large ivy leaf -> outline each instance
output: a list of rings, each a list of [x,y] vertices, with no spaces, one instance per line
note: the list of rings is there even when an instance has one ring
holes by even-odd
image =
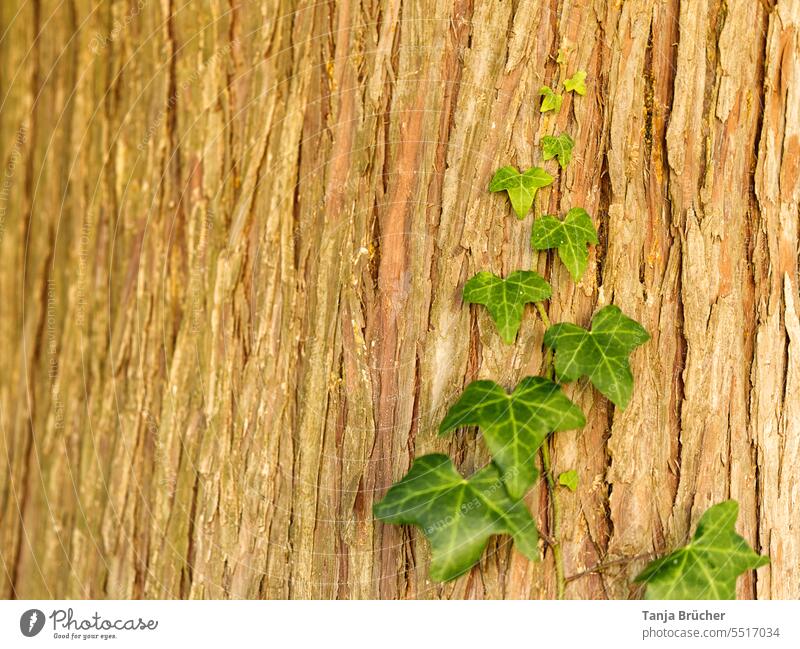
[[[538,536],[535,523],[524,503],[510,498],[504,487],[497,467],[493,463],[466,479],[456,470],[448,457],[440,454],[431,454],[417,458],[404,478],[389,489],[383,500],[374,506],[375,517],[390,523],[418,525],[431,543],[432,553],[430,577],[438,581],[447,581],[464,573],[479,560],[490,536],[498,534],[511,534],[518,550],[531,560],[538,560]]]
[[[586,88],[585,81],[587,76],[587,72],[583,70],[579,70],[571,77],[565,80],[564,83],[565,90],[568,92],[572,91],[582,96],[586,95]]]
[[[513,343],[519,328],[526,303],[543,301],[551,296],[551,287],[536,271],[513,271],[505,280],[487,271],[479,272],[467,281],[464,287],[463,295],[465,302],[486,305],[503,341],[508,344]]]
[[[509,493],[514,498],[521,498],[536,479],[537,473],[534,464],[535,455],[549,433],[583,427],[586,418],[580,408],[567,398],[558,385],[543,377],[525,377],[510,395],[499,385],[489,380],[476,381],[468,385],[457,402],[450,408],[440,426],[439,433],[444,434],[454,429],[466,426],[479,426],[494,461],[503,470],[503,478]]]
[[[546,161],[556,157],[562,169],[568,165],[571,159],[574,142],[568,134],[563,133],[557,137],[548,135],[542,138],[542,144],[543,156]]]
[[[571,208],[562,221],[551,215],[545,215],[535,220],[532,230],[531,243],[534,249],[539,250],[557,248],[559,256],[569,271],[575,282],[579,281],[588,263],[588,249],[587,244],[597,244],[598,240],[595,228],[588,213],[582,208]]]
[[[492,179],[489,186],[491,192],[506,191],[511,201],[513,208],[519,219],[523,219],[531,208],[538,189],[550,185],[553,181],[553,177],[540,167],[531,167],[522,174],[514,166],[506,166],[497,170]]]
[[[560,110],[563,100],[563,96],[555,92],[548,86],[542,86],[538,94],[543,97],[540,107],[540,112],[542,113],[550,111],[555,111],[556,113]]]
[[[561,323],[551,326],[545,333],[544,344],[555,350],[555,369],[560,380],[570,382],[585,374],[598,390],[619,407],[624,408],[630,400],[633,383],[633,378],[628,359],[630,352],[649,339],[649,334],[640,324],[624,315],[618,307],[610,305],[601,309],[593,318],[591,332],[571,323]]]
[[[727,600],[735,599],[735,589],[738,576],[750,569],[754,569],[769,563],[769,557],[758,555],[734,529],[738,514],[738,503],[734,500],[728,500],[709,508],[700,519],[693,539],[685,546],[664,557],[651,562],[644,571],[637,576],[635,581],[647,583],[646,599],[704,599]]]

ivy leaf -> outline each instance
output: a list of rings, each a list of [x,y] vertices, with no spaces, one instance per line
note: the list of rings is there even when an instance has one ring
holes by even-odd
[[[476,381],[467,386],[459,399],[448,411],[439,428],[440,435],[464,426],[479,426],[495,463],[500,467],[507,490],[512,498],[521,498],[537,477],[534,461],[536,453],[550,432],[581,428],[585,423],[585,417],[581,409],[568,399],[557,384],[543,377],[525,377],[510,395],[499,385],[489,380]]]
[[[456,470],[448,457],[441,454],[431,454],[417,458],[404,478],[389,489],[383,500],[375,505],[373,510],[376,517],[389,523],[418,525],[431,543],[432,553],[430,577],[438,581],[447,581],[464,573],[479,560],[490,536],[498,534],[511,534],[518,550],[531,560],[538,560],[538,532],[530,513],[522,501],[511,499],[503,486],[500,473],[495,465],[491,464],[466,479]]]
[[[543,113],[552,110],[556,112],[560,110],[563,100],[563,96],[554,92],[549,86],[542,86],[538,94],[543,97],[540,108],[540,112]]]
[[[531,207],[538,189],[550,185],[553,181],[553,177],[540,167],[531,167],[523,173],[518,172],[514,166],[506,166],[497,170],[492,179],[489,186],[489,191],[494,192],[506,191],[511,201],[513,208],[519,219],[523,219]]]
[[[564,83],[565,90],[568,92],[572,91],[582,96],[586,95],[586,88],[585,81],[587,76],[587,72],[583,70],[579,70],[571,77],[565,80]]]
[[[728,500],[709,508],[700,519],[693,539],[685,546],[666,556],[651,562],[634,581],[647,583],[646,599],[704,599],[727,600],[735,599],[735,590],[737,577],[748,570],[768,564],[770,558],[756,554],[743,537],[737,534],[734,528],[738,515],[738,503],[734,500]]]
[[[570,470],[563,472],[559,475],[558,480],[559,484],[569,489],[570,491],[575,492],[577,488],[578,484],[578,474],[576,470]]]
[[[579,281],[588,263],[588,251],[587,244],[597,244],[598,240],[595,228],[588,213],[582,208],[572,208],[567,213],[563,222],[551,215],[544,215],[535,221],[532,229],[531,242],[534,249],[539,250],[557,248],[559,256],[568,269],[575,282]]]
[[[571,323],[561,323],[551,326],[545,333],[544,344],[555,350],[555,368],[560,381],[571,382],[585,374],[598,390],[623,410],[630,400],[633,384],[633,377],[628,359],[629,354],[638,346],[647,341],[651,337],[639,323],[625,316],[617,306],[609,305],[600,310],[593,318],[591,332]]]
[[[513,271],[505,280],[487,271],[479,272],[465,283],[463,294],[464,300],[469,303],[480,304],[486,306],[499,331],[501,337],[506,344],[513,344],[520,325],[525,304],[531,302],[539,302],[550,297],[552,287],[535,271]]]
[[[543,156],[546,161],[556,157],[562,169],[566,167],[571,160],[574,142],[568,134],[564,133],[556,137],[549,135],[542,137]]]

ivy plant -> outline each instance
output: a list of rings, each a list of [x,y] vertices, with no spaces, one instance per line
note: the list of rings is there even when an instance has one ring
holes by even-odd
[[[489,191],[494,192],[506,191],[519,220],[523,219],[531,209],[538,189],[550,185],[553,181],[553,177],[540,167],[531,167],[521,174],[514,166],[506,166],[497,170],[492,179],[489,186]]]
[[[533,270],[515,270],[504,279],[484,270],[465,282],[463,301],[486,306],[504,343],[514,342],[528,303],[534,303],[544,326],[542,376],[524,377],[510,393],[490,379],[471,382],[448,409],[438,429],[441,436],[466,427],[477,427],[493,459],[469,477],[463,477],[445,454],[431,454],[415,459],[409,472],[374,506],[374,516],[388,523],[418,525],[431,544],[430,577],[441,582],[460,576],[477,563],[491,535],[510,534],[518,551],[533,561],[540,558],[539,531],[523,499],[541,474],[549,502],[545,513],[547,533],[541,535],[554,558],[557,597],[563,598],[567,582],[593,570],[566,578],[560,540],[558,485],[575,492],[578,488],[578,474],[573,468],[554,477],[549,444],[554,433],[582,428],[586,420],[584,412],[563,393],[561,385],[585,377],[620,410],[631,400],[634,378],[628,357],[650,338],[645,328],[612,304],[597,310],[589,330],[568,322],[551,325],[543,302],[551,297],[551,286]],[[647,566],[636,581],[646,584],[647,598],[733,598],[736,578],[744,571],[763,565],[769,560],[756,554],[734,530],[738,507],[734,500],[711,507],[701,518],[692,542]],[[547,214],[534,220],[530,242],[536,251],[555,249],[575,282],[579,282],[588,264],[588,246],[599,242],[589,213],[578,207],[570,209],[563,220]],[[552,176],[537,166],[522,173],[508,165],[495,172],[488,190],[507,192],[516,215],[522,220],[533,206],[537,191],[553,182]],[[569,164],[574,143],[568,134],[542,137],[544,160],[556,158],[563,169]],[[580,70],[564,82],[565,91],[585,95],[586,72]],[[542,88],[542,112],[559,109],[563,98],[547,86]]]
[[[667,599],[730,600],[735,599],[736,580],[743,572],[769,564],[769,558],[756,553],[743,538],[736,533],[734,528],[738,515],[738,503],[734,500],[729,500],[710,507],[699,520],[693,539],[686,545],[663,557],[652,562],[634,580],[646,584],[646,599]]]
[[[564,81],[564,87],[567,92],[573,92],[579,95],[584,96],[586,93],[586,88],[585,81],[587,76],[587,72],[583,70],[579,70],[571,77]]]
[[[538,535],[535,523],[524,502],[511,498],[504,488],[501,474],[496,465],[491,463],[468,478],[464,478],[454,467],[450,458],[441,454],[429,454],[416,459],[407,475],[389,490],[383,500],[375,505],[374,512],[377,517],[391,523],[418,525],[431,543],[432,553],[430,577],[438,581],[446,581],[462,574],[478,561],[490,537],[499,534],[511,534],[518,550],[532,561],[538,558]]]
[[[570,491],[575,492],[578,486],[578,475],[577,471],[573,469],[560,473],[558,480],[559,484],[569,489]]]
[[[571,382],[585,375],[599,391],[619,407],[624,409],[630,400],[633,384],[633,377],[628,359],[631,352],[638,346],[649,340],[649,334],[639,323],[623,314],[617,306],[610,305],[601,309],[593,318],[590,332],[572,323],[560,323],[549,327],[544,336],[544,345],[555,350],[555,371],[560,381]]]
[[[563,102],[563,95],[556,93],[550,86],[542,86],[538,94],[543,97],[540,107],[540,112],[545,113],[543,112],[553,111],[557,113],[560,109]]]
[[[537,452],[549,433],[579,428],[585,424],[585,415],[562,391],[559,385],[543,377],[525,377],[509,395],[500,385],[490,380],[472,381],[448,411],[439,428],[440,436],[463,426],[478,426],[495,462],[506,476],[505,484],[510,496],[518,499],[523,497],[530,486],[534,483],[537,473],[534,464]]]
[[[464,288],[463,297],[465,302],[486,306],[504,342],[508,344],[513,343],[520,326],[525,304],[540,302],[550,297],[552,288],[539,274],[533,271],[519,270],[512,272],[505,280],[487,271],[481,271],[467,281]]]
[[[598,244],[597,233],[589,215],[583,208],[571,208],[567,213],[563,221],[551,215],[545,215],[535,220],[532,231],[531,240],[532,247],[537,250],[557,249],[560,258],[577,284],[587,267],[589,255],[588,244]]]
[[[542,150],[544,160],[550,160],[556,157],[559,164],[562,169],[566,168],[571,160],[574,143],[573,139],[567,133],[562,133],[558,136],[547,135],[542,138]]]

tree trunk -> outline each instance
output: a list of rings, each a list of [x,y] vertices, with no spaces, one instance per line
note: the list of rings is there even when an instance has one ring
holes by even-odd
[[[647,326],[653,339],[633,354],[634,397],[622,413],[581,380],[566,390],[588,415],[585,429],[553,436],[554,471],[578,470],[579,490],[559,494],[567,576],[601,565],[607,568],[569,581],[570,598],[623,598],[641,595],[629,582],[650,556],[682,544],[707,506],[730,497],[741,503],[738,531],[772,563],[738,581],[740,598],[800,598],[800,349],[798,247],[800,176],[800,0],[567,0],[365,0],[228,2],[4,0],[0,8],[0,296],[0,560],[0,596],[27,598],[549,598],[556,594],[552,554],[530,563],[499,536],[468,575],[441,586],[428,578],[429,546],[418,530],[376,523],[371,507],[423,452],[446,451],[466,473],[488,461],[485,446],[474,430],[438,439],[436,425],[469,380],[491,378],[508,386],[541,369],[543,327],[531,308],[514,345],[503,345],[485,310],[461,303],[462,284],[478,270],[535,269],[551,281],[550,320],[588,324],[595,309],[612,302]],[[539,138],[564,131],[575,139],[574,161],[538,199],[537,214],[586,207],[601,234],[581,283],[574,285],[563,265],[529,247],[531,217],[518,222],[504,197],[486,190],[497,166],[542,164]],[[588,71],[586,97],[567,94],[560,112],[540,114],[538,92],[580,69]],[[543,528],[549,502],[543,485],[527,498]]]

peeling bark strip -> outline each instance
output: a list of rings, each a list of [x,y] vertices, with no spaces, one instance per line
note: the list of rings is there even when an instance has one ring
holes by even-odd
[[[542,327],[529,312],[514,346],[502,345],[487,314],[461,304],[462,283],[476,272],[534,268],[554,285],[549,318],[587,324],[596,309],[612,301],[645,325],[654,339],[632,356],[636,387],[629,409],[619,413],[582,381],[566,391],[589,415],[585,429],[555,438],[554,469],[579,471],[579,489],[562,495],[563,546],[568,577],[605,563],[609,569],[568,581],[568,598],[624,598],[639,594],[627,584],[649,556],[681,543],[706,507],[731,496],[742,504],[738,530],[773,563],[739,582],[740,597],[800,598],[800,275],[800,0],[628,0],[624,2],[459,0],[205,3],[8,1],[0,5],[0,174],[0,378],[0,594],[4,597],[108,597],[541,598],[555,595],[552,557],[533,565],[497,538],[472,574],[442,586],[427,580],[429,548],[418,532],[375,523],[371,506],[422,452],[447,451],[467,473],[488,460],[475,434],[435,438],[437,423],[468,381],[488,377],[508,385],[540,370]],[[574,161],[538,199],[540,213],[585,206],[602,234],[581,284],[573,286],[563,266],[529,249],[529,230],[487,186],[496,167],[540,163],[539,138],[564,131],[575,139]],[[538,113],[539,86],[556,86],[578,68],[589,72],[587,97],[566,96],[560,113]],[[548,498],[543,487],[528,502],[544,526]]]

